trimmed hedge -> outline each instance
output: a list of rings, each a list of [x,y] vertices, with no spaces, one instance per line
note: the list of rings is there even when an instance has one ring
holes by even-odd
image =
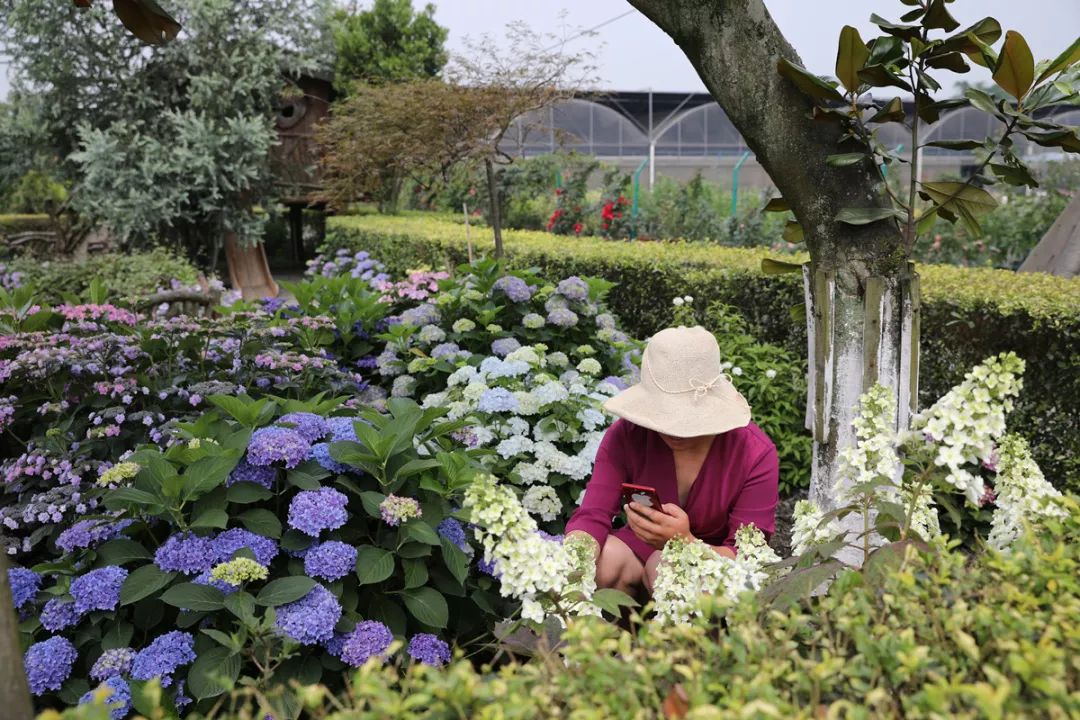
[[[961,380],[966,369],[989,356],[1012,349],[1027,361],[1024,391],[1010,422],[1030,439],[1033,452],[1050,479],[1061,489],[1080,490],[1080,279],[1069,280],[1043,274],[1018,274],[1011,271],[938,265],[919,266],[923,280],[922,369],[920,400],[926,405]],[[563,238],[539,231],[504,231],[507,262],[513,267],[534,267],[550,277],[598,275],[618,283],[608,298],[627,330],[640,337],[649,336],[669,323],[672,297],[690,294],[703,300],[724,302],[741,310],[759,339],[783,346],[800,355],[806,352],[805,326],[792,320],[790,308],[803,300],[801,282],[794,276],[766,276],[760,272],[760,259],[774,254],[766,248],[748,249],[684,243],[614,242],[591,238]],[[325,251],[340,248],[363,249],[382,259],[393,273],[420,267],[453,267],[468,260],[464,225],[426,217],[347,216],[330,219]],[[473,231],[474,254],[490,252],[491,240],[487,231]]]

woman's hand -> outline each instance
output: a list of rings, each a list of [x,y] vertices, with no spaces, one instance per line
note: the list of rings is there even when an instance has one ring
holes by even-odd
[[[629,526],[639,539],[658,550],[662,550],[667,541],[676,536],[691,538],[688,516],[678,505],[670,503],[664,504],[661,512],[632,501],[625,508]]]

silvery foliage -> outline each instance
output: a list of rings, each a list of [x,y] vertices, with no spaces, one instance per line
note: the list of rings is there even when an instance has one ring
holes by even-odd
[[[235,230],[243,241],[259,238],[263,221],[252,209],[269,201],[271,189],[268,153],[276,138],[272,114],[287,78],[330,62],[325,30],[329,0],[173,0],[168,9],[184,27],[179,36],[166,46],[147,48],[125,31],[106,2],[81,11],[69,2],[12,1],[0,8],[0,24],[16,90],[44,98],[40,121],[47,130],[48,152],[64,160],[62,173],[77,186],[72,201],[77,210],[107,226],[130,245],[166,235],[196,250],[219,241],[224,230]]]

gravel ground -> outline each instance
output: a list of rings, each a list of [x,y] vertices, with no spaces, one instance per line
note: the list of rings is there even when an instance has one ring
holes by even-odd
[[[806,499],[807,495],[807,490],[800,490],[790,496],[781,498],[776,511],[776,529],[769,545],[783,558],[787,558],[790,554],[790,548],[793,513],[795,505],[799,500]]]

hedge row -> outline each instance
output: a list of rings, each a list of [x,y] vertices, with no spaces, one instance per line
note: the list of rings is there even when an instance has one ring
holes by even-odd
[[[988,356],[1012,349],[1027,361],[1025,391],[1012,417],[1012,425],[1027,435],[1046,474],[1062,489],[1080,490],[1080,279],[1069,280],[1041,274],[1017,274],[1009,271],[929,265],[918,268],[923,279],[922,370],[920,401],[930,403],[962,378],[967,369]],[[801,355],[806,351],[805,325],[792,319],[790,308],[802,301],[801,283],[793,276],[767,277],[760,272],[761,259],[771,254],[767,249],[747,249],[683,243],[628,243],[589,238],[565,238],[534,231],[505,231],[506,260],[515,267],[536,267],[546,276],[594,275],[617,282],[609,300],[628,330],[645,338],[669,322],[671,298],[687,294],[731,304],[745,314],[758,338],[781,345]],[[348,248],[369,250],[397,274],[418,267],[452,267],[468,260],[465,226],[425,217],[347,216],[330,219],[326,249]],[[490,232],[473,228],[471,237],[476,255],[491,251]]]

